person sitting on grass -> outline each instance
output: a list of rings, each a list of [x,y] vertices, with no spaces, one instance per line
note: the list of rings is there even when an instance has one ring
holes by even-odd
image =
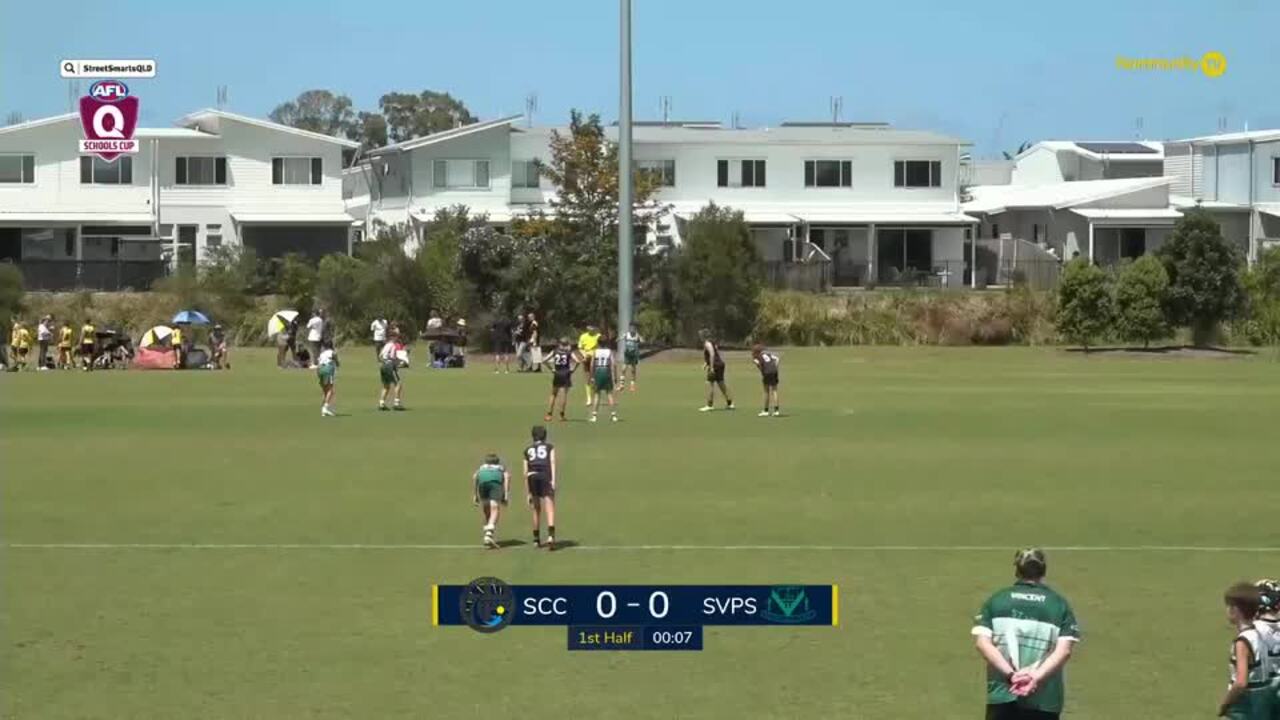
[[[336,373],[340,363],[335,350],[331,341],[327,340],[322,342],[322,348],[317,363],[317,376],[322,392],[322,400],[321,417],[334,417],[336,414],[333,409],[334,400],[336,391]]]
[[[500,514],[500,508],[508,504],[510,476],[497,454],[488,454],[480,467],[473,475],[473,504],[480,506],[484,520],[483,533],[483,545],[488,548],[496,549],[500,547],[496,539],[496,532]]]

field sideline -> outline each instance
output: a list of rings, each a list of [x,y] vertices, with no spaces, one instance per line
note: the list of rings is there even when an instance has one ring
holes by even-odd
[[[657,360],[641,365],[641,392],[623,395],[621,424],[586,424],[581,386],[573,390],[570,423],[550,425],[562,464],[560,537],[580,545],[553,555],[522,547],[481,551],[479,514],[470,504],[469,475],[488,451],[514,464],[545,404],[549,376],[493,375],[487,363],[461,371],[407,371],[407,414],[377,413],[373,350],[361,346],[342,353],[336,419],[320,419],[314,374],[276,371],[267,351],[239,351],[228,373],[25,373],[0,376],[0,676],[5,678],[0,718],[560,718],[980,717],[984,676],[967,630],[986,594],[1008,581],[1013,548],[1031,543],[1049,547],[1049,583],[1068,595],[1086,636],[1068,670],[1068,718],[1211,718],[1225,683],[1229,639],[1219,595],[1230,581],[1280,575],[1280,443],[1280,365],[1269,359],[1158,359],[1082,356],[1053,349],[856,348],[783,350],[781,419],[758,419],[758,376],[742,355],[731,358],[729,381],[741,409],[700,415],[701,370],[694,362]],[[494,574],[513,583],[836,583],[842,587],[839,628],[710,628],[701,653],[568,654],[563,629],[514,628],[492,636],[430,626],[430,586]],[[519,492],[500,528],[500,538],[527,540],[527,514]]]

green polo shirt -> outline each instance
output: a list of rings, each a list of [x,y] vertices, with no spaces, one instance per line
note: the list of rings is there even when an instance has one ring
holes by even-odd
[[[1078,642],[1081,634],[1076,618],[1066,599],[1046,585],[1019,580],[1013,585],[995,592],[984,604],[975,618],[972,635],[988,635],[1015,670],[1030,669],[1049,657],[1059,639],[1067,638]],[[992,668],[988,667],[987,704],[1003,704],[1016,702],[1022,707],[1054,713],[1062,712],[1064,701],[1064,672],[1060,670],[1042,681],[1036,693],[1021,699],[1012,694],[1008,681]]]

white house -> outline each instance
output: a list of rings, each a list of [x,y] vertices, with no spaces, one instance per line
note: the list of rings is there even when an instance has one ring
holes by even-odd
[[[1037,143],[1015,156],[1011,184],[1038,185],[1051,183],[1161,176],[1163,172],[1164,149],[1161,143],[1144,141],[1074,141],[1050,140]]]
[[[656,199],[672,211],[651,233],[653,241],[677,243],[686,220],[710,202],[742,211],[766,262],[775,269],[824,262],[836,285],[888,284],[914,282],[960,286],[965,275],[965,229],[976,221],[961,212],[958,178],[963,141],[933,133],[899,130],[880,125],[838,124],[789,124],[767,129],[729,129],[714,123],[638,123],[633,134],[636,167],[655,174],[662,183]],[[479,123],[374,150],[346,179],[349,207],[369,221],[427,223],[439,208],[463,204],[500,226],[536,209],[545,209],[557,190],[537,172],[537,163],[549,160],[550,129],[517,127],[517,116]]]
[[[238,242],[269,258],[293,251],[314,255],[348,251],[352,219],[345,210],[341,188],[343,150],[359,144],[220,110],[203,110],[182,118],[176,127],[137,129],[141,152],[108,162],[78,153],[77,141],[81,136],[79,115],[68,114],[0,128],[0,261],[19,262],[32,285],[101,287],[150,284],[146,274],[164,270],[162,261],[192,265],[212,247]]]
[[[1263,130],[1219,134],[1166,142],[1166,174],[1172,178],[1173,203],[1182,209],[1200,205],[1219,222],[1225,236],[1247,247],[1250,260],[1255,260],[1260,247],[1280,242],[1280,130]]]

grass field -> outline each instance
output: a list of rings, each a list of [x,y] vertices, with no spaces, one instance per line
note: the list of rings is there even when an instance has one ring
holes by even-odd
[[[1068,670],[1068,718],[1212,718],[1225,683],[1229,635],[1219,597],[1229,581],[1280,574],[1280,366],[1271,360],[1131,359],[1028,349],[856,349],[783,351],[783,419],[759,419],[757,373],[739,357],[729,371],[741,410],[700,414],[700,367],[661,359],[642,365],[641,392],[625,395],[622,424],[555,424],[551,435],[561,454],[560,536],[582,546],[550,555],[526,547],[481,551],[479,514],[470,504],[469,474],[489,450],[514,463],[544,402],[548,376],[494,376],[488,368],[406,373],[408,413],[376,413],[373,353],[363,347],[344,353],[336,419],[320,419],[313,373],[276,371],[265,352],[241,352],[231,373],[30,373],[0,377],[0,663],[4,718],[962,718],[981,716],[984,676],[967,631],[985,595],[1010,580],[1012,549],[1029,543],[1049,547],[1050,582],[1070,598],[1087,634]],[[430,583],[457,583],[492,574],[513,583],[840,584],[840,628],[708,628],[702,653],[567,653],[564,629],[513,628],[493,636],[430,625]],[[501,536],[526,539],[528,513],[514,502]],[[570,409],[581,418],[582,389]]]

